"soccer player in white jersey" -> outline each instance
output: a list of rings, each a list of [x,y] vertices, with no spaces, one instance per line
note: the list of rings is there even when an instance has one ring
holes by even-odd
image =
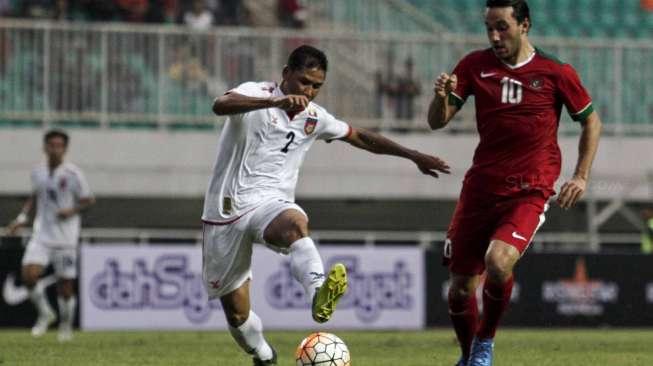
[[[31,299],[38,311],[38,317],[31,334],[36,337],[42,336],[50,325],[56,321],[56,316],[48,301],[42,286],[37,286],[37,281],[48,264],[52,264],[58,280],[57,286],[59,313],[59,327],[58,340],[63,341],[72,340],[72,327],[76,304],[76,297],[74,291],[74,282],[77,276],[77,247],[81,221],[79,213],[94,203],[94,199],[84,176],[78,167],[63,160],[67,149],[69,138],[65,132],[58,130],[51,130],[44,135],[44,151],[47,157],[47,161],[35,167],[31,173],[32,193],[25,203],[21,212],[7,227],[7,235],[15,235],[20,227],[24,226],[29,220],[28,215],[36,202],[36,211],[32,236],[26,248],[22,261],[22,280],[29,290]]]
[[[249,288],[251,276],[252,242],[263,243],[271,249],[290,256],[291,273],[303,286],[308,297],[312,299],[312,315],[314,320],[321,323],[329,320],[339,298],[346,292],[347,282],[345,267],[341,264],[334,265],[325,277],[321,259],[313,241],[308,235],[308,219],[306,213],[293,201],[300,166],[306,153],[315,140],[343,140],[356,147],[378,154],[388,154],[408,159],[414,162],[422,173],[438,177],[438,172],[449,173],[449,167],[440,159],[404,147],[376,133],[352,127],[329,114],[326,110],[313,102],[324,82],[327,70],[327,59],[323,52],[313,47],[304,45],[292,51],[282,73],[281,85],[271,82],[245,82],[215,100],[213,107],[215,114],[229,116],[219,139],[217,157],[205,199],[203,217],[203,278],[210,298],[220,298],[232,335],[240,346],[254,358],[254,365],[276,364],[276,354],[263,337],[261,319],[250,309]]]

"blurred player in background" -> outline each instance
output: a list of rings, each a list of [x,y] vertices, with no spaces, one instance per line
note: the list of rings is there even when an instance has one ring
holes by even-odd
[[[20,227],[24,226],[29,220],[28,215],[36,202],[36,212],[32,236],[26,248],[22,261],[22,280],[30,292],[30,298],[35,305],[38,312],[38,317],[31,334],[37,338],[45,334],[49,325],[56,321],[56,315],[48,302],[43,286],[37,286],[38,280],[47,265],[51,263],[58,280],[57,287],[59,314],[60,318],[58,340],[63,341],[72,340],[72,328],[77,300],[74,291],[74,283],[77,276],[77,248],[81,223],[80,213],[95,202],[82,171],[75,165],[64,160],[69,141],[68,135],[64,131],[52,130],[44,135],[44,149],[47,161],[35,167],[31,173],[32,193],[25,203],[21,212],[7,227],[7,235],[15,235]]]
[[[276,354],[263,337],[261,320],[250,308],[251,255],[253,242],[263,243],[274,251],[290,255],[291,274],[303,285],[307,297],[312,299],[312,315],[315,321],[322,323],[329,320],[339,299],[346,290],[347,283],[345,266],[336,263],[325,278],[322,260],[313,241],[308,235],[308,216],[295,202],[294,192],[300,166],[308,150],[315,140],[343,140],[358,148],[378,154],[394,155],[413,161],[422,173],[437,177],[437,172],[449,173],[449,167],[440,159],[404,147],[372,132],[352,127],[329,114],[325,109],[312,102],[324,84],[327,70],[327,59],[323,52],[313,47],[304,45],[292,51],[282,73],[281,85],[271,82],[245,82],[214,101],[213,110],[218,115],[229,115],[220,137],[216,162],[206,195],[203,216],[203,277],[210,298],[220,298],[233,337],[244,350],[253,356],[255,365],[276,364]]]
[[[602,122],[593,108],[591,99],[573,68],[536,48],[528,40],[531,20],[527,3],[522,0],[487,0],[484,20],[491,48],[470,53],[459,62],[451,75],[441,74],[435,82],[435,96],[429,107],[428,122],[432,129],[444,128],[471,94],[475,97],[477,126],[480,136],[480,142],[475,152],[472,166],[466,175],[460,197],[448,232],[444,258],[450,269],[449,311],[463,353],[458,366],[492,365],[493,339],[501,316],[509,303],[513,282],[513,268],[528,247],[535,233],[543,222],[548,200],[555,193],[553,187],[561,171],[561,155],[557,140],[557,130],[563,103],[573,119],[580,123],[582,130],[579,146],[579,156],[573,177],[563,185],[556,200],[562,208],[569,209],[580,199],[586,189],[591,167],[598,145]],[[479,325],[475,291],[484,270],[488,273],[483,288],[483,316]]]

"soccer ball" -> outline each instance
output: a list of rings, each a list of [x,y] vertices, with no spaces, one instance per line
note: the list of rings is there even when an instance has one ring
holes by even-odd
[[[311,334],[300,343],[296,350],[295,357],[297,366],[350,366],[350,354],[348,349],[344,342],[338,337],[330,333],[318,332]]]

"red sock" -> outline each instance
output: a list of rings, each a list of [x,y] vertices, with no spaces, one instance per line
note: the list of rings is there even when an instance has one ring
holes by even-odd
[[[483,291],[483,314],[480,326],[477,334],[478,338],[483,339],[494,338],[501,317],[507,308],[509,303],[513,285],[513,277],[510,277],[507,281],[502,284],[498,284],[485,280]]]
[[[467,358],[469,355],[472,341],[478,326],[478,307],[475,294],[472,294],[466,301],[462,302],[453,301],[451,296],[449,296],[449,314],[458,339],[463,357]]]

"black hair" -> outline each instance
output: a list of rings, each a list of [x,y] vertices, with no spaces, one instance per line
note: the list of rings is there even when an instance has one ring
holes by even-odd
[[[46,132],[43,139],[44,143],[46,143],[51,139],[57,137],[61,137],[64,141],[64,145],[67,146],[69,141],[69,137],[67,133],[62,130],[57,129],[53,129]]]
[[[310,69],[317,68],[326,72],[328,67],[328,63],[326,55],[320,50],[314,47],[307,45],[303,45],[293,50],[289,57],[287,63],[287,65],[291,70],[296,71],[304,69]]]
[[[529,20],[530,24],[533,24],[530,15],[530,10],[526,0],[486,0],[486,7],[490,8],[495,7],[512,7],[514,11],[513,15],[519,24],[523,23],[526,18],[530,19]]]

